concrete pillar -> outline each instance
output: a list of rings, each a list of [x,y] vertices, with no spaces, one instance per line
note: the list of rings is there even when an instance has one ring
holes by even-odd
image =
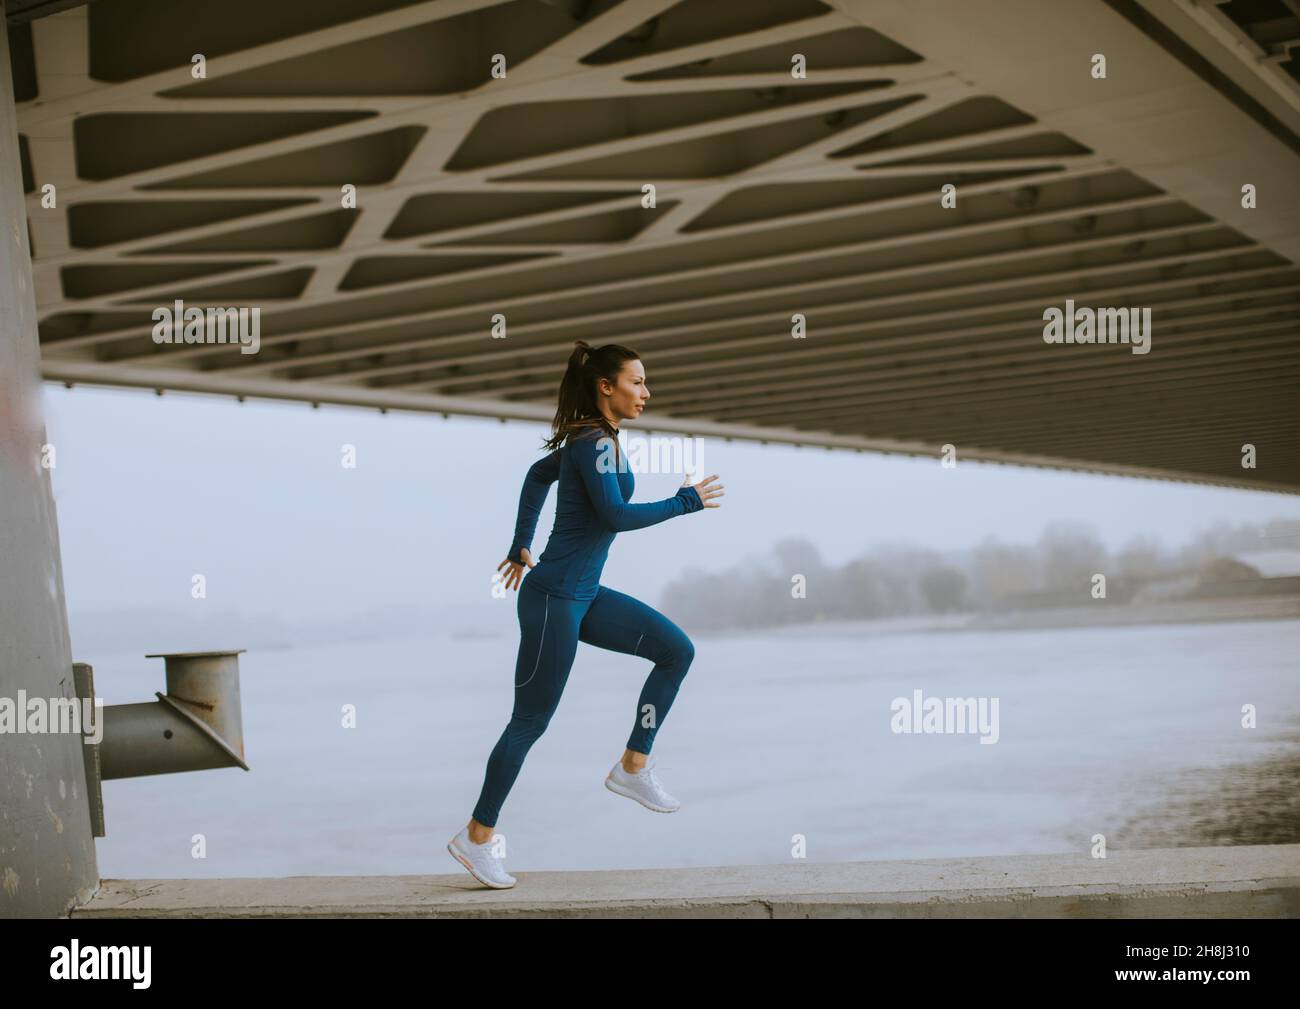
[[[76,698],[51,475],[41,462],[46,437],[40,402],[40,362],[30,255],[18,149],[15,110],[7,36],[0,30],[0,703],[18,704],[22,690],[26,699]],[[92,895],[99,881],[87,796],[80,733],[0,731],[0,917],[49,917],[62,915]]]

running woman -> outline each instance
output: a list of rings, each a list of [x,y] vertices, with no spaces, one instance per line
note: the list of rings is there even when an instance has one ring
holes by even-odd
[[[641,692],[626,749],[605,778],[606,788],[658,812],[674,812],[681,804],[660,785],[648,754],[695,655],[690,637],[664,615],[639,600],[598,583],[610,546],[618,532],[644,528],[677,516],[719,506],[723,490],[716,473],[693,485],[687,479],[672,498],[649,503],[630,504],[635,482],[617,440],[620,421],[639,418],[649,397],[643,364],[634,350],[613,343],[594,349],[578,339],[559,389],[559,402],[545,456],[529,468],[520,497],[515,532],[506,560],[499,566],[506,587],[516,589],[520,640],[515,669],[513,715],[490,754],[481,792],[469,823],[448,843],[448,850],[478,881],[492,888],[508,888],[516,884],[491,843],[500,810],[531,747],[542,734],[557,708],[580,641],[610,650],[642,657],[654,663]],[[535,564],[529,549],[550,484],[558,480],[556,519],[544,552]]]

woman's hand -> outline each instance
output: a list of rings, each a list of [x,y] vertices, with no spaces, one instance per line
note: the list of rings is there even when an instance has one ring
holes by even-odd
[[[689,472],[682,486],[694,486],[706,507],[720,507],[721,502],[714,502],[710,499],[717,497],[725,496],[723,489],[724,485],[720,483],[712,487],[712,482],[718,479],[718,474],[711,475],[703,479],[698,484],[691,484]]]
[[[507,559],[498,566],[498,573],[506,569],[502,581],[507,589],[513,587],[517,590],[522,581],[524,563]],[[520,555],[529,568],[536,566],[527,548],[521,548]]]

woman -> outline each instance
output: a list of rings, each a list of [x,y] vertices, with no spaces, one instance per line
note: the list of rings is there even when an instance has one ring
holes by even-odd
[[[513,714],[489,757],[482,790],[469,823],[448,843],[448,850],[475,878],[489,887],[507,888],[515,884],[492,845],[493,830],[503,803],[532,744],[542,735],[557,707],[580,641],[655,662],[643,687],[625,752],[606,777],[606,787],[658,812],[674,812],[680,804],[658,782],[648,758],[658,726],[662,724],[695,654],[688,635],[662,614],[634,598],[598,584],[608,550],[617,532],[647,527],[673,517],[719,506],[723,491],[714,474],[692,486],[687,479],[674,497],[651,503],[629,504],[635,483],[617,442],[620,421],[638,418],[649,396],[643,365],[634,350],[612,343],[594,350],[578,340],[561,384],[552,437],[544,445],[550,454],[529,468],[520,499],[514,539],[503,564],[505,586],[516,590],[521,639],[517,657]],[[540,563],[533,563],[529,548],[549,485],[559,479],[555,523]]]

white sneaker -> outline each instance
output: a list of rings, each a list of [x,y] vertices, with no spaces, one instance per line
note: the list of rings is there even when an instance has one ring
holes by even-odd
[[[676,811],[680,806],[680,802],[665,790],[655,776],[652,769],[657,762],[652,756],[640,771],[631,775],[622,768],[621,760],[615,763],[605,780],[605,785],[610,791],[632,798],[651,810],[666,813]]]
[[[448,852],[477,879],[486,886],[494,888],[511,888],[516,882],[516,878],[505,871],[502,859],[492,852],[492,840],[479,844],[472,842],[468,835],[468,824],[447,844]]]

